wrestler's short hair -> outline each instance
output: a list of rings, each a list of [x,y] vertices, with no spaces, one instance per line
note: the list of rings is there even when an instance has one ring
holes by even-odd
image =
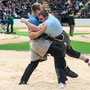
[[[35,12],[37,11],[35,10],[41,10],[42,5],[39,3],[37,2],[33,4],[32,7],[32,11]]]
[[[44,17],[48,16],[48,12],[44,9],[40,11],[37,15],[37,16],[42,15]]]

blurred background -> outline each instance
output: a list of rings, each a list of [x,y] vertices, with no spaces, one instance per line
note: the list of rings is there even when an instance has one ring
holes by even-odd
[[[7,19],[8,18],[10,13],[11,13],[15,20],[16,19],[21,19],[19,18],[23,17],[28,19],[31,14],[31,8],[33,3],[37,2],[41,3],[46,10],[50,13],[54,15],[61,21],[62,25],[68,25],[68,18],[70,14],[73,14],[74,18],[75,18],[76,26],[79,26],[77,25],[81,26],[85,25],[86,26],[90,26],[90,25],[87,25],[89,21],[90,21],[89,18],[90,20],[90,0],[0,0],[0,18],[3,18],[4,15]],[[87,24],[83,24],[82,19],[83,20],[84,20]],[[17,26],[16,24],[15,28]],[[81,22],[82,24],[80,24]]]

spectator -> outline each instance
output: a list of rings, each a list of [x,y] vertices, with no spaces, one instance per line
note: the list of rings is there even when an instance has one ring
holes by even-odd
[[[9,33],[9,29],[9,25],[11,25],[11,32],[10,33],[15,34],[15,32],[13,32],[13,29],[14,19],[12,15],[13,14],[9,14],[9,22],[7,28],[7,33]]]
[[[2,14],[5,13],[5,14],[12,13],[14,16],[14,18],[21,18],[23,14],[24,19],[25,18],[28,18],[28,12],[32,13],[31,12],[31,10],[32,4],[36,2],[36,0],[2,0],[0,3],[0,17],[2,17]],[[80,9],[84,7],[88,0],[38,0],[38,2],[42,3],[44,1],[48,2],[50,6],[51,10],[59,12],[58,13],[58,15],[62,15],[60,14],[64,11],[62,10],[66,11],[66,8],[69,12],[69,9],[73,11],[74,11],[74,15],[76,15],[80,10]],[[86,14],[82,16],[84,16],[84,18],[88,18],[90,15],[87,15],[88,11],[89,13],[88,9],[84,11],[86,12],[82,14]],[[27,13],[24,13],[25,12]]]
[[[68,18],[68,22],[70,29],[70,36],[73,36],[74,28],[75,23],[74,18],[74,13],[70,11],[69,17]]]
[[[0,24],[2,25],[0,25],[2,29],[1,33],[6,33],[7,31],[7,26],[9,22],[9,19],[8,21],[5,15],[2,16],[4,17],[0,20]]]

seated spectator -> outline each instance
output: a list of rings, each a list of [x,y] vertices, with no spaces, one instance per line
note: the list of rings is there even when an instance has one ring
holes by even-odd
[[[31,12],[31,10],[32,4],[36,2],[37,0],[2,0],[0,3],[0,17],[2,17],[5,12],[5,14],[12,13],[14,16],[14,18],[21,18],[22,16],[26,18],[28,18],[29,14],[28,12],[32,13]],[[89,0],[39,0],[37,1],[41,3],[44,1],[48,2],[50,7],[52,11],[57,11],[58,15],[61,15],[62,12],[67,10],[70,11],[70,10],[74,11],[74,15],[76,15],[81,9],[82,8],[83,8],[88,1]],[[84,10],[83,17],[84,15],[83,19],[84,17],[87,18],[90,16],[89,13],[90,11],[87,9],[88,10]],[[84,7],[86,8],[88,7]],[[25,12],[27,13],[24,13]]]

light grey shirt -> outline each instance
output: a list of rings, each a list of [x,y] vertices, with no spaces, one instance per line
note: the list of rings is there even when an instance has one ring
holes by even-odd
[[[47,30],[46,28],[45,33],[52,37],[56,37],[62,33],[63,31],[61,24],[57,18],[50,14],[49,13],[48,19],[42,23],[46,23],[47,25]],[[40,26],[42,25],[41,23]]]

